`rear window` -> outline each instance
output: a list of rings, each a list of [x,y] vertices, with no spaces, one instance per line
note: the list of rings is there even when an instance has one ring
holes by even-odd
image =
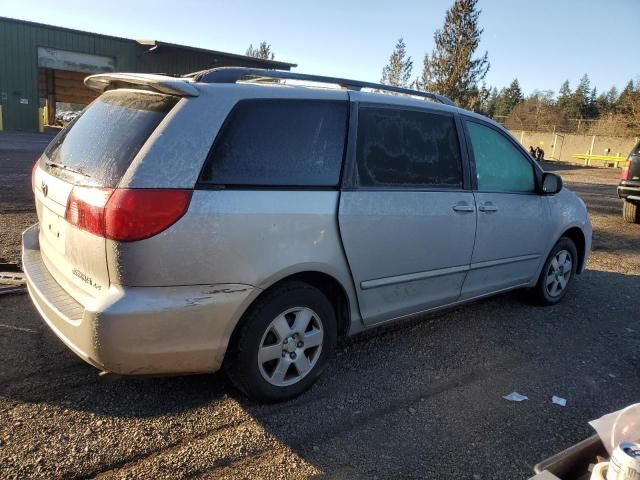
[[[238,103],[230,114],[216,140],[201,176],[203,182],[217,185],[280,186],[337,186],[339,182],[347,124],[347,103],[338,101],[288,100],[247,100]]]
[[[357,151],[357,168],[359,185],[365,187],[417,187],[462,188],[462,176],[461,157],[455,123],[453,116],[446,114],[386,108],[361,107],[358,116]]]
[[[640,155],[640,143],[639,141],[633,149],[632,148],[631,155]]]
[[[96,184],[108,187],[115,187],[146,140],[167,113],[178,101],[177,97],[151,93],[122,90],[114,90],[103,94],[88,107],[54,139],[45,151],[46,160],[44,168],[50,173],[76,183]]]

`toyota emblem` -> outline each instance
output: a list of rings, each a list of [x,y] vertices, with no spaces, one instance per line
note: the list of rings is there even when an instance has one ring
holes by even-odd
[[[44,196],[47,197],[48,193],[48,188],[47,184],[43,181],[41,183],[41,189]]]

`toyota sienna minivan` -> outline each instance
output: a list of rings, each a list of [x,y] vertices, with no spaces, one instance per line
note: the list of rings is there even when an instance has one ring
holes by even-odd
[[[484,117],[456,107],[450,100],[435,94],[349,80],[285,72],[231,67],[209,70],[183,77],[116,73],[88,76],[86,85],[103,93],[55,137],[33,168],[33,186],[39,222],[23,233],[23,264],[32,301],[52,331],[79,357],[102,371],[123,374],[183,374],[224,370],[242,392],[261,401],[280,401],[300,394],[318,378],[340,336],[514,289],[525,288],[544,306],[561,301],[575,275],[583,271],[591,248],[591,225],[584,203],[563,185],[559,176],[544,172],[503,127]]]

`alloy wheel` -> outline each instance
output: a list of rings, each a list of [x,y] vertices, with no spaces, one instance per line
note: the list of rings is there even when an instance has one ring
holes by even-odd
[[[545,280],[545,288],[550,297],[559,297],[566,288],[569,282],[572,272],[572,266],[573,266],[571,254],[565,249],[558,251],[549,265]]]
[[[317,363],[321,353],[324,333],[322,322],[318,315],[311,309],[304,307],[295,307],[287,310],[279,315],[270,323],[262,337],[258,352],[258,365],[263,378],[272,385],[280,387],[295,384],[307,375]]]

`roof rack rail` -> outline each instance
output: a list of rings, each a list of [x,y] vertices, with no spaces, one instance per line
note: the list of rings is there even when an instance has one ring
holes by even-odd
[[[219,67],[186,75],[184,77],[191,77],[195,82],[212,83],[234,83],[245,78],[250,77],[269,79],[279,79],[298,80],[336,84],[348,90],[358,91],[364,88],[368,88],[385,91],[423,97],[438,101],[444,104],[455,106],[455,104],[448,98],[438,94],[376,83],[324,76],[305,74],[288,71],[241,67]]]

